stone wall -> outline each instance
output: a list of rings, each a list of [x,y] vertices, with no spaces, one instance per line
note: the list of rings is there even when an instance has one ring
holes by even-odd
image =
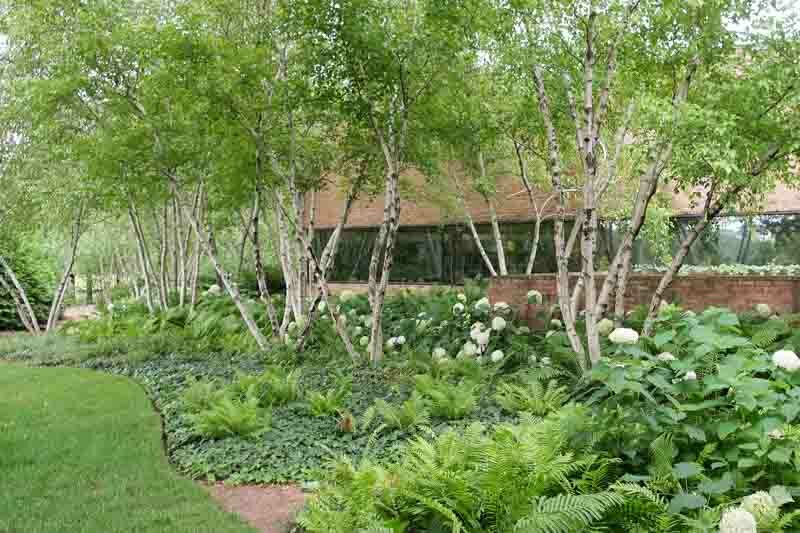
[[[728,276],[716,274],[690,274],[677,276],[665,294],[665,300],[696,311],[701,311],[709,306],[726,307],[738,312],[749,310],[759,303],[767,303],[776,313],[787,313],[800,311],[800,277],[772,276]],[[557,301],[556,290],[556,278],[554,274],[537,274],[530,276],[512,276],[495,278],[490,281],[489,296],[492,303],[503,301],[515,308],[521,317],[530,321]],[[647,305],[661,278],[660,274],[637,273],[630,276],[625,297],[626,310],[638,305]],[[544,306],[532,306],[527,304],[527,292],[533,288],[543,294]],[[605,278],[604,274],[598,274],[596,278],[598,290]],[[573,274],[570,281],[574,284],[579,275]]]

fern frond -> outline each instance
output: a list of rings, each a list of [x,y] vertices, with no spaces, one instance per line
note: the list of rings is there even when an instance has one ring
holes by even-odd
[[[597,521],[601,520],[604,514],[612,507],[622,505],[624,498],[618,494],[606,492],[597,494],[575,495],[560,494],[550,497],[539,497],[534,500],[532,512],[526,517],[518,521],[514,527],[514,531],[530,533],[570,533],[576,531],[583,531]]]

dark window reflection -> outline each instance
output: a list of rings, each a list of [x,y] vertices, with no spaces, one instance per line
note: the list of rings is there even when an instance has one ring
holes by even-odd
[[[750,217],[723,217],[714,222],[692,248],[686,263],[694,265],[745,264],[800,264],[800,215],[759,215]],[[398,234],[391,280],[397,282],[428,282],[461,283],[465,278],[488,277],[488,271],[468,228],[460,226],[402,227]],[[330,275],[330,281],[366,281],[377,228],[347,230],[343,233],[336,261]],[[509,274],[524,274],[530,256],[534,227],[532,223],[514,223],[500,225]],[[612,260],[619,244],[624,227],[621,223],[603,222],[598,229],[596,268],[603,271]],[[552,220],[542,223],[540,239],[533,273],[554,272],[556,268]],[[698,220],[694,218],[677,218],[671,225],[673,253]],[[497,250],[490,225],[483,224],[476,227],[485,251],[497,269]],[[634,264],[652,264],[656,262],[655,255],[641,237],[634,245]],[[319,254],[330,235],[330,230],[321,230],[316,233],[315,246]],[[573,272],[580,268],[580,245],[578,241],[570,259],[570,268]],[[568,238],[573,223],[567,222],[565,233]]]

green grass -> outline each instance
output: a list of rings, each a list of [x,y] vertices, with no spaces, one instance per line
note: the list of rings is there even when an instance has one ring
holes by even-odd
[[[140,387],[128,379],[86,370],[58,368],[32,368],[0,363],[0,519],[0,532],[160,532],[252,532],[240,519],[218,508],[203,488],[173,472],[164,455],[161,440],[160,420]]]

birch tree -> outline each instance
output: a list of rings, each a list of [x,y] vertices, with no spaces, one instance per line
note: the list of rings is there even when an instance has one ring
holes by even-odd
[[[345,126],[357,137],[371,136],[374,151],[380,155],[382,166],[383,215],[373,247],[369,266],[368,291],[372,312],[372,321],[369,349],[372,362],[380,362],[383,358],[382,311],[394,259],[394,251],[401,213],[401,175],[420,161],[419,154],[425,148],[419,110],[448,70],[449,61],[463,50],[465,37],[470,34],[465,19],[470,13],[460,7],[463,2],[443,3],[424,0],[409,2],[396,1],[354,0],[332,3],[321,0],[306,0],[295,5],[291,16],[298,21],[310,62],[314,65],[315,89],[323,96],[327,105],[335,106],[345,117]]]

